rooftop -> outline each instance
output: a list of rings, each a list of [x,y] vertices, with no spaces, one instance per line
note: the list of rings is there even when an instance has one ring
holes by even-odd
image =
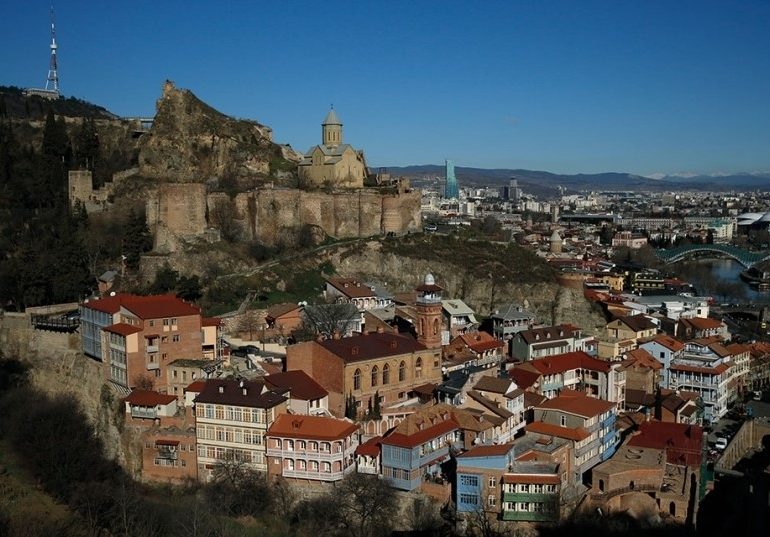
[[[270,374],[263,379],[269,386],[283,390],[289,389],[292,398],[309,401],[319,399],[328,396],[328,391],[326,390],[305,372],[300,370],[294,370],[285,372]]]
[[[325,340],[316,343],[340,358],[347,363],[423,351],[427,348],[413,338],[390,333],[379,333],[375,332],[346,338]]]
[[[208,403],[257,408],[271,408],[287,400],[287,398],[267,389],[262,381],[256,381],[228,379],[208,379],[203,389],[195,399],[195,403]]]
[[[268,436],[278,436],[282,437],[321,440],[341,440],[355,433],[358,429],[358,425],[348,420],[319,416],[279,414],[268,430]]]
[[[166,405],[177,400],[176,396],[173,395],[161,394],[157,392],[148,390],[134,389],[124,401],[132,405],[147,407],[153,407],[159,405]]]
[[[122,307],[134,314],[141,319],[154,319],[170,317],[181,317],[191,315],[200,315],[200,310],[196,307],[183,301],[174,295],[157,295],[143,296],[127,294],[115,294],[115,295],[96,300],[92,300],[83,304],[84,307],[111,314],[117,313]]]
[[[583,393],[565,389],[561,391],[559,395],[540,404],[537,408],[549,410],[556,410],[580,416],[585,418],[589,418],[600,415],[616,407],[615,403],[588,396]]]

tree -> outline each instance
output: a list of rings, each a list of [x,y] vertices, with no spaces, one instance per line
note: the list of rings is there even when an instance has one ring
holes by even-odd
[[[394,490],[384,481],[375,476],[353,472],[344,479],[338,488],[338,497],[340,501],[341,521],[347,535],[353,535],[359,537],[373,537],[389,535],[393,527],[398,506]]]
[[[157,270],[155,280],[150,288],[150,292],[154,294],[162,294],[167,293],[176,289],[179,279],[179,275],[178,271],[173,270],[169,264],[165,263],[162,267]]]
[[[241,516],[245,515],[258,516],[271,508],[272,499],[269,486],[265,476],[253,468],[241,457],[234,452],[230,451],[215,464],[212,482],[207,485],[205,492],[210,504],[218,507],[226,514],[232,516]]]
[[[196,302],[203,296],[201,284],[198,275],[193,275],[188,277],[180,277],[176,285],[177,295],[180,298],[187,301]]]
[[[252,341],[254,337],[254,333],[262,328],[264,320],[257,310],[246,310],[241,314],[238,323],[238,328],[239,332],[248,332],[250,341]]]
[[[140,258],[141,254],[152,249],[152,237],[143,214],[138,213],[132,208],[129,213],[123,244],[123,254],[125,258],[126,267],[132,270],[136,270],[139,266]]]
[[[319,334],[328,338],[338,334],[344,337],[353,326],[359,314],[357,309],[352,303],[344,303],[318,304],[305,306],[302,311],[303,320],[302,325],[295,335],[298,341],[310,339]]]

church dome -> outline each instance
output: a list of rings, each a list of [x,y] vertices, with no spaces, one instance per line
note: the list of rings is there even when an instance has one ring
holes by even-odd
[[[331,108],[321,125],[342,125],[342,124],[335,112],[333,108]]]

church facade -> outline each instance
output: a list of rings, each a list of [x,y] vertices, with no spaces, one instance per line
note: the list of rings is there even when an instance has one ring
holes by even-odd
[[[343,143],[343,135],[342,124],[332,107],[322,124],[322,143],[311,148],[303,157],[299,164],[298,173],[303,186],[310,187],[330,187],[363,188],[367,172],[363,151],[355,149],[348,144]]]

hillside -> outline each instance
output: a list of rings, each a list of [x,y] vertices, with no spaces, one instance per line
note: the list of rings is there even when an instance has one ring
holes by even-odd
[[[455,173],[460,184],[483,186],[504,186],[512,178],[518,179],[520,185],[526,192],[544,196],[555,195],[557,187],[561,186],[568,191],[607,190],[677,191],[688,190],[711,190],[715,191],[738,190],[749,190],[762,186],[770,186],[770,174],[740,174],[717,176],[702,175],[689,177],[679,176],[664,176],[655,179],[627,173],[613,172],[590,174],[561,174],[521,169],[489,169],[455,166]],[[388,167],[389,172],[394,175],[400,175],[418,180],[444,175],[444,165],[417,165],[401,167]]]
[[[119,119],[116,115],[111,113],[105,108],[74,97],[65,97],[55,100],[50,100],[37,96],[23,96],[23,89],[13,86],[0,86],[0,117],[7,117],[11,119],[44,120],[49,110],[53,110],[54,114],[70,117],[101,119]]]

